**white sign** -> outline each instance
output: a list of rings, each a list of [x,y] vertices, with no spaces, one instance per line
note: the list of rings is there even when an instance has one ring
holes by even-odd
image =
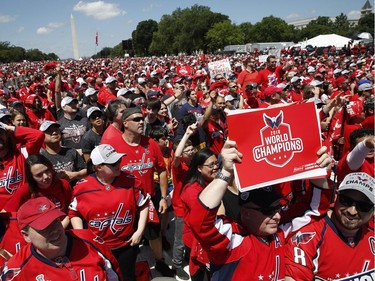
[[[210,75],[211,79],[212,79],[218,74],[220,74],[226,77],[228,77],[231,72],[232,72],[230,64],[229,59],[224,59],[222,60],[216,61],[208,63],[208,68]]]

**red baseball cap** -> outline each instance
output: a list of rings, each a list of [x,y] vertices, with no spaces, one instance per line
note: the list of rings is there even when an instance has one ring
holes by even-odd
[[[264,91],[265,98],[266,97],[271,97],[273,94],[282,92],[283,89],[275,86],[271,86],[267,87]]]
[[[37,230],[42,230],[48,227],[55,219],[64,217],[67,215],[63,212],[53,203],[46,197],[38,197],[33,199],[30,199],[23,204],[19,209],[17,213],[17,219],[19,227],[22,231],[27,225]]]

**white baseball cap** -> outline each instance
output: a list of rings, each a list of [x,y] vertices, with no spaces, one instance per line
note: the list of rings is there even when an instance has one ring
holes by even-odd
[[[106,78],[105,83],[108,84],[112,83],[113,82],[118,80],[114,77],[112,76],[110,76]]]
[[[88,88],[85,92],[85,96],[87,97],[95,94],[98,93],[98,90],[93,88]]]
[[[101,111],[99,107],[91,106],[93,107],[90,107],[87,111],[87,118],[90,118],[91,114],[95,112],[96,111],[102,112]]]
[[[310,82],[310,85],[314,86],[318,86],[322,84],[323,84],[323,82],[318,80],[314,80]]]
[[[68,96],[66,97],[64,97],[61,102],[61,107],[65,107],[64,106],[69,104],[73,101],[79,102],[78,101],[78,99]]]
[[[113,164],[120,160],[120,158],[127,154],[123,153],[117,153],[116,151],[111,145],[107,144],[103,144],[96,146],[93,150],[90,155],[90,159],[91,159],[93,164],[95,165],[104,164]]]
[[[374,204],[375,200],[374,190],[375,184],[375,179],[366,173],[362,172],[359,172],[355,173],[351,173],[346,176],[340,185],[338,190],[340,192],[344,190],[356,190],[362,193]]]
[[[48,120],[45,120],[41,125],[39,129],[44,132],[51,126],[54,125],[60,127],[60,124],[56,122]]]

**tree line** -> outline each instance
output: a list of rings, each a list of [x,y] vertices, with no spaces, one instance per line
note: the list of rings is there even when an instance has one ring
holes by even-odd
[[[195,4],[189,8],[182,9],[178,8],[169,15],[163,15],[159,23],[151,19],[139,22],[130,39],[124,40],[114,47],[105,47],[92,57],[101,58],[122,57],[126,53],[131,56],[174,55],[182,53],[189,54],[200,51],[207,53],[214,53],[228,45],[239,45],[260,42],[297,42],[322,34],[328,34],[333,33],[352,38],[360,32],[368,32],[374,35],[374,13],[370,13],[359,19],[357,26],[348,20],[347,16],[342,13],[332,20],[328,17],[321,16],[313,20],[302,29],[298,29],[283,20],[272,15],[265,17],[259,22],[253,24],[249,22],[238,24],[233,23],[226,14],[212,12],[208,7]],[[7,42],[0,42],[0,61],[3,62],[27,60],[31,61],[44,60],[55,60],[59,57],[55,53],[45,54],[37,49],[26,50],[21,47],[12,46]]]

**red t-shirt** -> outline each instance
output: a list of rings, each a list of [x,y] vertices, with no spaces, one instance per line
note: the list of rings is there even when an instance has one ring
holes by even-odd
[[[179,217],[183,217],[184,215],[184,206],[181,197],[181,189],[189,168],[183,161],[180,161],[180,166],[179,164],[176,168],[172,162],[172,179],[174,188],[173,191],[172,204],[175,215]]]
[[[122,157],[120,166],[122,171],[133,175],[141,180],[142,184],[142,188],[144,192],[150,194],[151,196],[155,196],[154,176],[154,171],[163,171],[166,169],[164,159],[157,143],[152,139],[145,136],[141,136],[141,140],[139,144],[135,146],[130,145],[125,141],[122,136],[118,137],[113,137],[107,142],[119,153],[126,153],[126,156]]]

